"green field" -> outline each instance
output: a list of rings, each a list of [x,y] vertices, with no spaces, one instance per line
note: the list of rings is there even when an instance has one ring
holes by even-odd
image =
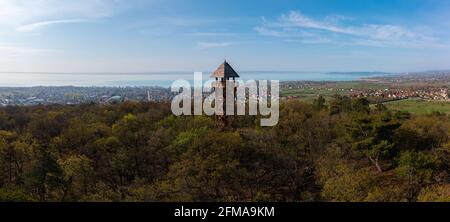
[[[303,101],[311,101],[321,95],[326,99],[331,99],[332,95],[336,94],[345,95],[351,94],[350,93],[351,88],[355,90],[362,89],[383,89],[387,87],[385,85],[376,83],[360,81],[349,81],[351,82],[346,82],[328,83],[320,85],[315,85],[310,87],[302,88],[297,89],[297,88],[290,89],[286,88],[281,90],[281,96],[294,96]]]
[[[315,90],[309,89],[285,89],[280,93],[284,96],[295,96],[299,99],[303,101],[311,101],[317,98],[319,96],[317,95],[322,95],[326,100],[330,99],[332,95],[336,93],[336,91],[331,91],[324,89],[313,89]]]
[[[420,99],[412,98],[413,99],[408,99],[384,103],[389,109],[394,110],[403,111],[407,111],[413,114],[421,115],[422,114],[429,114],[433,112],[440,112],[448,114],[450,114],[450,102],[430,101],[428,101]]]
[[[294,96],[300,100],[307,102],[311,102],[319,96],[317,95],[322,95],[328,102],[334,94],[349,95],[351,89],[355,90],[362,89],[383,89],[389,87],[385,85],[377,83],[360,81],[353,81],[349,82],[328,83],[302,88],[285,88],[281,90],[281,96]],[[438,112],[450,114],[450,102],[438,101],[429,101],[418,98],[407,99],[394,101],[384,103],[390,110],[406,111],[416,115],[429,114],[433,112]]]

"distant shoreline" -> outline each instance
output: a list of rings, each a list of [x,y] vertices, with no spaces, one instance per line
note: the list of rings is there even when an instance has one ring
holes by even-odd
[[[193,81],[193,73],[183,72],[178,73],[170,72],[163,72],[159,73],[153,73],[123,74],[113,73],[109,74],[105,73],[48,73],[6,73],[0,74],[0,87],[21,87],[44,86],[71,86],[90,87],[94,86],[99,87],[134,87],[151,86],[170,87],[175,80],[182,80]],[[340,72],[329,73],[313,72],[284,72],[286,71],[271,72],[267,71],[263,72],[251,71],[253,72],[240,72],[241,76],[240,80],[279,80],[280,82],[293,81],[314,81],[319,82],[328,81],[332,82],[337,81],[348,81],[359,80],[363,78],[387,75],[386,73],[370,72],[352,72],[348,73]],[[210,80],[210,72],[203,72],[203,81]]]

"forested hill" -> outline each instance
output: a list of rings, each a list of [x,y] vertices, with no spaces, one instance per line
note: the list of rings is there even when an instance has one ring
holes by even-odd
[[[336,96],[328,102],[319,97],[311,104],[292,100],[281,104],[279,124],[274,127],[260,128],[258,117],[246,116],[233,118],[230,129],[222,131],[216,128],[213,117],[174,117],[170,111],[170,104],[125,102],[111,105],[90,104],[73,106],[50,106],[6,107],[0,109],[0,201],[450,201],[450,146],[449,139],[450,121],[448,116],[437,113],[425,116],[413,116],[408,113],[389,111],[382,104],[371,108],[366,100]]]

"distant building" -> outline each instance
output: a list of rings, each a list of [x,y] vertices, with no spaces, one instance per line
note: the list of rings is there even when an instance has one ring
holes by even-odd
[[[107,101],[109,103],[113,103],[122,102],[123,100],[124,99],[120,96],[114,96],[110,97]]]

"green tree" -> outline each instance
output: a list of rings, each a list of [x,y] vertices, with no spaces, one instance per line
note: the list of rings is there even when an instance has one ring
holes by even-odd
[[[364,201],[377,184],[377,176],[369,169],[365,168],[358,170],[352,170],[344,166],[338,171],[340,176],[332,177],[325,181],[323,188],[322,195],[324,199],[333,201],[346,202],[353,202]]]
[[[423,188],[418,197],[418,201],[423,202],[450,202],[450,187],[449,183],[444,185],[437,185],[429,187]]]
[[[29,190],[37,195],[39,201],[56,200],[63,200],[63,194],[67,188],[67,184],[64,178],[63,172],[55,159],[52,154],[46,151],[39,151],[35,164],[30,176],[26,182]]]
[[[322,95],[319,95],[319,97],[313,101],[313,106],[315,110],[319,111],[323,110],[327,108],[326,103],[326,101]]]
[[[352,110],[356,112],[364,113],[368,114],[370,111],[370,102],[365,98],[357,98],[352,101]]]
[[[347,128],[348,136],[352,143],[352,147],[357,151],[365,155],[368,159],[376,168],[379,172],[383,172],[383,168],[380,161],[384,158],[392,162],[396,154],[395,146],[392,142],[392,137],[395,131],[400,125],[399,123],[392,119],[383,115],[379,116],[373,116],[363,115],[365,116],[355,117],[352,122]]]
[[[85,196],[89,195],[90,189],[94,186],[92,185],[94,173],[92,165],[92,161],[87,157],[83,155],[72,155],[65,159],[58,161],[63,171],[64,175],[64,180],[68,182],[68,189],[64,195],[63,200],[66,200],[67,197],[70,196],[70,200],[78,200]]]
[[[437,164],[437,160],[433,156],[426,154],[414,151],[403,151],[398,160],[398,166],[395,170],[396,174],[402,179],[407,189],[409,201],[415,201],[418,194],[423,186],[428,184],[431,182],[433,175],[433,169],[435,169]]]
[[[352,109],[352,103],[351,99],[347,96],[343,96],[336,94],[335,94],[330,102],[329,109],[330,114],[333,115],[338,114],[344,112],[350,112]]]

